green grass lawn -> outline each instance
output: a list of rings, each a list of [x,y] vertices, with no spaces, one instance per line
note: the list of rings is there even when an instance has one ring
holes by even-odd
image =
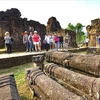
[[[13,72],[14,74],[15,79],[16,81],[17,87],[21,100],[32,100],[32,95],[25,80],[25,73],[26,75],[25,69],[34,67],[32,63],[28,63],[30,64],[26,64],[18,66],[17,66],[7,69],[1,69],[0,71],[0,75],[3,74],[9,73]]]

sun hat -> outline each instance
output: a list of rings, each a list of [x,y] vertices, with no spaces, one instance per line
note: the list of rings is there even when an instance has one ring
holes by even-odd
[[[29,32],[26,31],[23,33],[27,34]]]
[[[5,35],[9,35],[9,32],[5,32]]]
[[[34,33],[37,33],[37,31],[34,31]]]

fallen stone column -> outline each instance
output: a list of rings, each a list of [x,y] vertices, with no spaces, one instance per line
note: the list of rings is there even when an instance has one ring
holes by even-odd
[[[93,92],[93,96],[95,99],[96,100],[100,100],[100,78],[96,78],[94,82],[93,83],[93,90],[92,88]]]
[[[16,83],[14,78],[14,74],[12,73],[8,73],[10,74],[4,74],[0,76],[0,100],[20,100],[20,98],[17,90]]]
[[[96,100],[92,98],[93,94],[93,82],[94,82],[96,78],[91,77],[84,75],[82,75],[82,74],[71,71],[65,68],[60,67],[56,64],[52,63],[47,63],[46,65],[45,63],[44,69],[45,73],[49,74],[50,76],[58,81],[63,85],[68,88],[68,86],[71,90],[79,95],[80,95],[88,99],[89,100]],[[96,99],[97,100],[97,96]]]
[[[96,76],[100,76],[100,56],[98,55],[93,56],[95,55],[75,55],[72,57],[70,57],[69,62],[70,63],[68,63],[70,67],[77,69],[78,69],[85,72]]]
[[[29,71],[28,69],[27,74],[27,80],[31,82],[29,82],[29,86],[30,86],[32,90],[36,91],[35,93],[43,100],[83,100],[83,98],[79,96],[78,96],[75,94],[66,89],[55,81],[48,77],[40,70],[36,68],[33,69]]]
[[[96,76],[100,76],[100,55],[87,55],[83,54],[85,55],[79,54],[70,53],[72,54],[64,52],[53,52],[51,53],[47,52],[46,56],[47,60],[49,55],[49,62],[53,62],[56,63],[61,64],[65,67],[76,69],[82,71]]]
[[[64,52],[59,52],[55,51],[51,52],[52,51],[46,53],[46,61],[50,62],[54,62],[59,64],[63,64],[64,60],[67,59],[72,56],[72,54],[67,52],[66,53]]]

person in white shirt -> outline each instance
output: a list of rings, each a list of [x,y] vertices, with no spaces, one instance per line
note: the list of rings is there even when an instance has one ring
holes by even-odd
[[[50,36],[51,35],[47,34],[45,35],[45,39],[44,39],[46,42],[44,45],[47,52],[50,48]]]
[[[50,36],[50,49],[53,49],[54,41],[54,37],[51,32],[49,36]]]
[[[88,47],[89,39],[87,36],[85,40],[86,47]]]

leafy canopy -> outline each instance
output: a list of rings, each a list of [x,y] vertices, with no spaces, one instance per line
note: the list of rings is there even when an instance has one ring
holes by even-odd
[[[78,23],[74,26],[73,24],[69,23],[66,29],[66,30],[70,30],[76,32],[76,42],[79,43],[84,41],[86,36],[85,37],[85,32],[83,32],[83,27],[86,27],[80,23]]]

